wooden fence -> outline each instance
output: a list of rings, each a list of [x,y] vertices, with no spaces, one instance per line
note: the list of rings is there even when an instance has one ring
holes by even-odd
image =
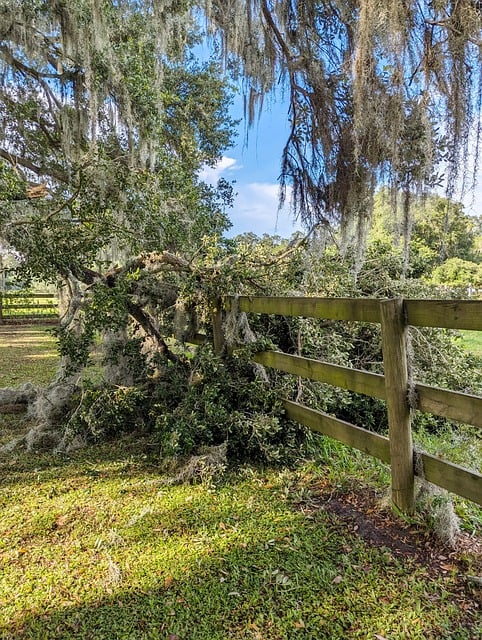
[[[17,321],[45,319],[52,319],[58,317],[58,299],[56,294],[47,293],[13,292],[0,292],[0,324],[7,322]]]
[[[449,491],[482,505],[482,475],[429,454],[415,452],[412,441],[411,412],[413,408],[482,428],[482,397],[442,389],[414,382],[410,388],[407,351],[407,334],[409,325],[417,326],[478,330],[482,330],[482,301],[413,300],[395,299],[386,300],[370,299],[339,299],[304,297],[241,297],[236,300],[237,309],[245,312],[375,323],[381,323],[384,375],[377,374],[274,351],[261,352],[252,357],[256,362],[285,372],[384,400],[387,406],[389,429],[388,438],[289,400],[285,400],[285,407],[288,417],[303,424],[312,430],[333,438],[390,464],[392,501],[402,512],[410,514],[414,509],[414,476],[420,473],[427,480]],[[226,309],[231,309],[234,299],[229,297],[223,302]]]

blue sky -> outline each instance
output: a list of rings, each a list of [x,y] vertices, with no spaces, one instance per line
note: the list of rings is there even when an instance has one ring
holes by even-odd
[[[239,119],[237,144],[229,150],[215,168],[206,168],[200,176],[211,184],[216,184],[220,176],[235,182],[234,189],[237,194],[233,209],[228,212],[233,226],[227,235],[234,235],[246,232],[253,232],[260,236],[264,233],[275,234],[288,238],[301,227],[299,223],[293,220],[288,207],[278,212],[279,179],[282,150],[288,135],[287,104],[283,100],[266,102],[259,119],[248,132],[247,141],[244,119],[242,97],[235,98],[231,114],[233,118]],[[463,200],[467,213],[474,215],[482,215],[482,178],[480,170],[478,184],[474,193],[468,193]]]
[[[280,173],[281,157],[283,147],[288,135],[287,104],[282,102],[266,102],[260,117],[247,134],[245,129],[242,98],[237,96],[231,114],[234,119],[239,119],[237,144],[228,150],[216,168],[205,168],[200,177],[214,185],[221,176],[230,181],[235,181],[234,190],[237,194],[234,206],[229,213],[233,226],[228,235],[254,231],[258,235],[266,233],[289,237],[301,226],[291,218],[288,206],[278,212],[279,186],[278,178]]]

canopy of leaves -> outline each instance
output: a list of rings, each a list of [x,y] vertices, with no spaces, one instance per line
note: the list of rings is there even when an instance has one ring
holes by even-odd
[[[432,276],[432,281],[437,284],[441,284],[452,288],[462,287],[465,289],[478,289],[482,288],[482,264],[478,264],[471,261],[464,260],[460,258],[455,257],[449,259],[439,266],[434,269]]]
[[[306,223],[340,219],[346,235],[362,238],[375,184],[385,180],[408,193],[438,183],[436,166],[441,160],[448,169],[448,191],[452,192],[460,167],[465,167],[472,141],[478,146],[481,96],[481,8],[475,0],[399,0],[385,4],[375,0],[176,0],[103,2],[96,0],[29,2],[3,0],[0,6],[2,25],[0,54],[3,61],[2,86],[5,108],[4,125],[11,128],[17,115],[9,117],[9,104],[22,98],[25,126],[21,137],[29,142],[28,168],[38,174],[66,175],[55,153],[48,158],[34,152],[39,136],[72,153],[72,164],[66,170],[77,172],[90,142],[115,131],[116,154],[125,156],[127,163],[153,164],[159,147],[157,131],[173,103],[163,93],[166,61],[180,58],[193,40],[193,26],[204,18],[217,52],[229,71],[245,82],[246,110],[251,121],[266,95],[279,86],[289,97],[291,130],[282,158],[282,184],[293,184],[294,207]],[[14,163],[23,157],[20,141],[0,153]],[[34,118],[38,103],[49,107],[49,117]],[[208,151],[211,144],[202,142],[201,149]]]
[[[197,174],[202,164],[214,164],[231,139],[234,125],[227,113],[229,99],[218,69],[214,64],[198,64],[188,49],[195,42],[190,21],[182,20],[172,2],[167,12],[156,2],[155,19],[135,2],[104,3],[87,0],[79,2],[2,2],[0,44],[0,196],[3,201],[0,217],[0,234],[23,255],[23,277],[52,278],[72,272],[80,276],[83,268],[101,260],[123,263],[126,257],[143,251],[197,247],[198,239],[208,233],[220,233],[229,225],[223,209],[230,198],[229,189],[214,190],[198,182]]]
[[[477,264],[482,258],[478,249],[479,221],[476,217],[466,214],[461,204],[439,196],[413,199],[408,248],[408,261],[404,265],[405,225],[403,212],[398,208],[398,215],[393,215],[390,195],[382,189],[375,197],[373,224],[368,237],[368,251],[372,258],[391,255],[393,260],[392,269],[412,278],[430,278],[434,269],[442,266],[448,260],[455,259],[470,262],[477,271]],[[443,282],[436,280],[439,285]]]

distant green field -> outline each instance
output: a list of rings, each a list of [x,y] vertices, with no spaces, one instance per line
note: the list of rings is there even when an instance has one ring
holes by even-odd
[[[473,353],[479,356],[482,356],[482,331],[461,331],[462,337],[462,345],[464,349]]]

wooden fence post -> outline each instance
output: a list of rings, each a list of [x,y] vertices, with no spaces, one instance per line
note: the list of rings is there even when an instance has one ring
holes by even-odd
[[[214,353],[218,356],[222,355],[225,348],[225,340],[223,326],[223,320],[222,301],[220,298],[215,301],[215,305],[212,311],[213,342],[214,349]]]
[[[407,354],[407,327],[404,311],[404,302],[402,298],[380,301],[383,356],[389,431],[391,467],[391,492],[393,504],[404,513],[411,514],[414,510],[414,481],[413,448],[411,428],[410,409],[408,401],[409,384]]]

